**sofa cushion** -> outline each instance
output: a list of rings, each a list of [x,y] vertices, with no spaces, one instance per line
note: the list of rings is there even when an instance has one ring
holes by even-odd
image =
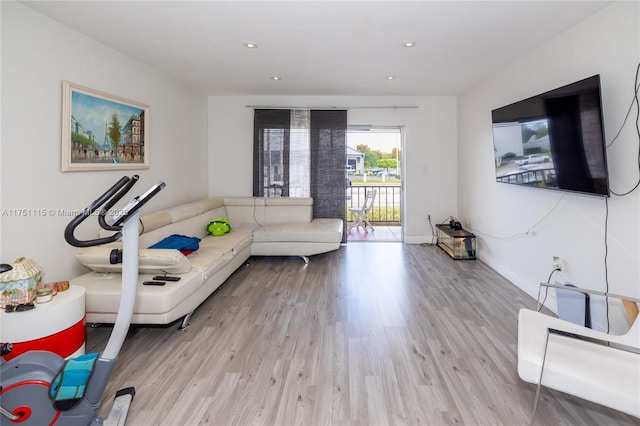
[[[255,197],[224,197],[224,207],[226,211],[226,216],[229,220],[233,229],[236,230],[240,229],[250,231],[262,225],[264,221],[265,198]]]
[[[151,280],[153,275],[139,275],[135,306],[135,314],[142,313],[149,315],[161,315],[172,310],[200,288],[203,282],[202,274],[197,271],[191,271],[182,275],[180,281],[174,282],[168,282],[163,286],[154,286],[142,285],[143,281]],[[71,285],[78,285],[85,288],[85,307],[87,314],[94,313],[113,313],[114,315],[118,312],[122,285],[122,276],[118,274],[107,274],[95,272],[90,272],[72,280]]]
[[[328,243],[339,242],[342,237],[342,232],[343,222],[339,219],[315,219],[310,223],[298,223],[271,225],[256,229],[253,234],[253,242],[259,243],[264,242],[309,242]]]
[[[142,273],[161,273],[178,274],[188,272],[191,268],[191,263],[180,251],[173,249],[139,249],[138,261],[139,265],[138,270]],[[76,252],[76,258],[80,263],[94,271],[99,272],[122,272],[122,264],[110,264],[110,257],[111,251],[116,248],[121,248],[121,244],[113,244],[93,247],[79,248]]]
[[[140,227],[140,233],[149,232],[162,227],[168,225],[172,223],[172,218],[169,212],[163,211],[154,213],[145,216],[140,219],[141,226]]]
[[[288,207],[295,206],[313,206],[313,198],[307,197],[273,197],[271,198],[265,198],[265,206],[284,206]]]
[[[203,211],[207,211],[222,207],[224,207],[224,199],[222,198],[207,198],[209,199],[205,199],[197,201],[196,203],[201,204],[203,207]]]
[[[143,234],[140,237],[139,243],[141,247],[147,247],[156,243],[166,237],[173,234],[178,234],[198,237],[202,239],[207,235],[206,228],[211,219],[224,214],[224,207],[221,207],[183,220],[179,222],[173,223]]]
[[[205,281],[228,263],[233,256],[231,249],[223,249],[212,247],[201,247],[197,252],[191,253],[188,257],[193,270],[201,272]]]
[[[248,231],[234,230],[221,236],[210,236],[203,238],[199,246],[204,247],[231,250],[235,252],[239,251],[249,246],[252,242],[252,233]]]
[[[193,203],[185,204],[177,206],[167,210],[172,218],[172,223],[176,223],[189,218],[197,216],[199,214],[204,213],[204,206],[199,203],[195,202]]]
[[[267,198],[265,207],[263,225],[267,226],[294,223],[310,223],[313,215],[313,198],[304,198],[284,197],[282,198]]]

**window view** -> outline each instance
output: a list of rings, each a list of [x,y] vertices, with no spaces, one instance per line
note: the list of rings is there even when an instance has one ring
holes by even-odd
[[[260,177],[265,197],[271,197],[289,196],[294,197],[310,197],[310,136],[309,131],[310,115],[308,110],[292,110],[290,114],[291,118],[288,129],[278,128],[264,128],[261,136],[263,144],[262,158],[263,170]]]
[[[401,222],[402,154],[401,150],[402,132],[400,127],[376,128],[354,126],[348,128],[345,174],[348,241],[402,241]]]

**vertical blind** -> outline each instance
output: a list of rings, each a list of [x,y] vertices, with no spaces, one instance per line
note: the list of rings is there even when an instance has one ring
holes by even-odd
[[[339,217],[345,221],[346,217],[345,203],[346,191],[345,167],[346,163],[346,141],[347,119],[346,111],[324,110],[312,110],[310,123],[311,129],[311,195],[314,199],[314,217],[322,218]]]
[[[256,110],[254,118],[254,142],[253,163],[254,167],[253,186],[253,196],[289,196],[288,179],[290,124],[290,112],[286,110]]]
[[[347,114],[345,110],[271,109],[255,109],[254,114],[254,159],[253,195],[263,197],[310,197],[314,198],[313,217],[318,218],[339,218],[346,219],[345,193],[346,183],[345,177]]]

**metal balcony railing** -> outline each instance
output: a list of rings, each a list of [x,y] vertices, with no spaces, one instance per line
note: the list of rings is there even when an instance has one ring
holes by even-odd
[[[368,217],[370,222],[380,225],[397,226],[401,225],[401,186],[396,186],[364,185],[366,186],[349,186],[346,190],[346,218],[348,222],[354,220],[349,212],[349,208],[361,208],[364,202],[366,191],[374,189],[377,191],[372,210]]]

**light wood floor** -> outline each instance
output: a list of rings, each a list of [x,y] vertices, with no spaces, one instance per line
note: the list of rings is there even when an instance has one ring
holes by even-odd
[[[365,231],[362,227],[348,230],[346,234],[348,242],[402,242],[402,226],[383,226],[375,224],[374,226],[374,230],[369,230]]]
[[[314,256],[306,268],[299,258],[251,258],[248,266],[242,267],[195,312],[189,331],[180,333],[176,327],[135,327],[126,341],[119,362],[107,388],[101,412],[104,416],[117,389],[134,385],[137,391],[127,425],[449,425],[528,425],[535,387],[520,380],[516,372],[517,312],[522,307],[533,307],[536,302],[479,261],[453,261],[437,248],[397,243],[354,243],[326,255]],[[543,389],[535,425],[639,425],[638,419],[547,389]],[[101,350],[111,328],[103,327],[89,330],[87,352]]]

